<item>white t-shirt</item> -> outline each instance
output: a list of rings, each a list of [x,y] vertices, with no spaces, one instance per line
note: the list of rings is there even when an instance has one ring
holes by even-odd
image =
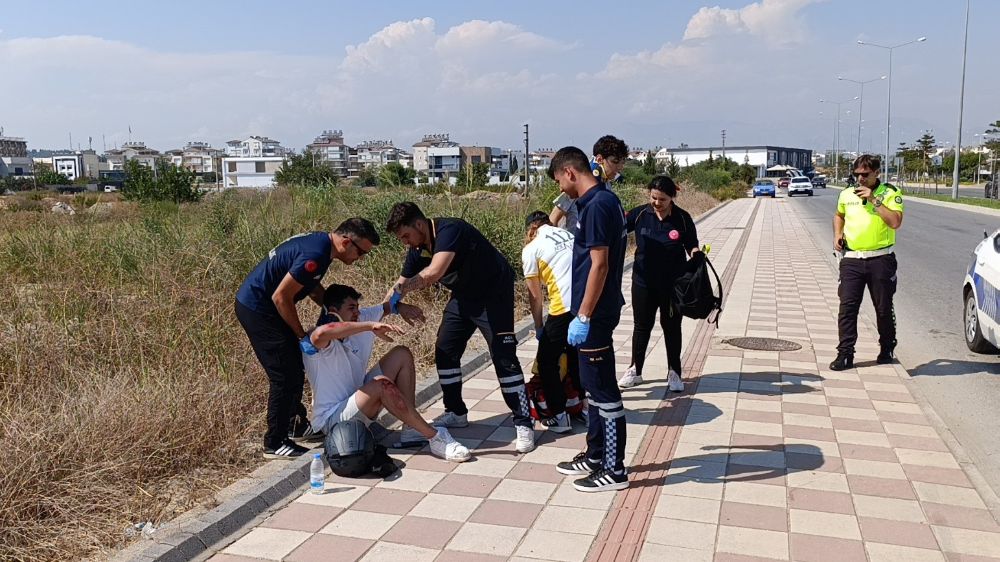
[[[546,289],[549,301],[549,314],[555,316],[570,312],[572,293],[572,268],[574,236],[566,230],[543,224],[538,230],[534,239],[522,250],[522,265],[525,278],[538,277]]]
[[[311,423],[314,428],[324,428],[327,419],[339,404],[351,396],[364,384],[368,365],[372,355],[376,336],[373,332],[367,331],[347,337],[342,341],[333,340],[326,348],[321,349],[314,355],[303,354],[303,361],[306,375],[313,391],[313,402]],[[360,310],[359,322],[379,322],[383,316],[383,304]]]

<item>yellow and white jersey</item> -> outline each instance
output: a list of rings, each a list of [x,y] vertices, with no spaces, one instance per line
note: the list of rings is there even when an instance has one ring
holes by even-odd
[[[522,264],[525,278],[538,277],[546,289],[549,301],[549,314],[555,316],[570,312],[572,293],[572,267],[574,236],[568,231],[548,225],[542,225],[538,230],[534,239],[522,250]]]

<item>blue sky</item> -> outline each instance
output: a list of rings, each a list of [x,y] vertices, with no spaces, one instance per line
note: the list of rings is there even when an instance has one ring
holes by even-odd
[[[27,137],[31,148],[58,148],[92,138],[100,150],[102,134],[112,146],[132,137],[164,151],[195,139],[217,144],[249,134],[267,135],[300,149],[323,129],[343,129],[348,143],[388,138],[405,147],[425,133],[447,132],[464,144],[516,146],[524,123],[532,123],[533,146],[590,145],[600,134],[615,133],[633,146],[718,144],[720,129],[727,128],[727,144],[772,144],[822,149],[832,145],[836,107],[818,103],[819,98],[846,100],[858,95],[858,86],[836,80],[837,74],[861,80],[886,74],[886,52],[857,46],[858,39],[894,44],[926,34],[928,41],[896,50],[893,73],[893,142],[915,139],[927,128],[941,141],[955,141],[965,3],[929,1],[781,0],[702,2],[417,2],[197,2],[181,0],[153,10],[144,5],[115,2],[24,2],[7,5],[0,20],[0,55],[5,77],[17,86],[0,88],[0,124],[8,135]],[[1000,2],[974,0],[969,44],[964,145],[977,141],[972,135],[1000,116],[1000,77],[994,61],[1000,42],[989,26],[1000,20]],[[886,90],[883,81],[865,87],[861,149],[884,144]],[[857,106],[842,105],[842,145],[852,150],[857,143]]]

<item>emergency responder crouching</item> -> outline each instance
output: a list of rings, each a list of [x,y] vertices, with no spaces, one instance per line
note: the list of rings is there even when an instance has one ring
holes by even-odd
[[[880,348],[876,361],[880,364],[891,364],[896,343],[896,333],[893,299],[897,284],[897,261],[893,249],[896,231],[901,225],[903,217],[903,200],[901,191],[889,184],[880,183],[880,158],[866,153],[853,162],[853,176],[858,180],[855,189],[845,189],[840,194],[833,222],[835,250],[844,254],[840,264],[839,289],[840,304],[838,325],[839,341],[837,357],[830,365],[831,370],[838,371],[852,368],[857,337],[857,319],[866,285],[875,307]]]

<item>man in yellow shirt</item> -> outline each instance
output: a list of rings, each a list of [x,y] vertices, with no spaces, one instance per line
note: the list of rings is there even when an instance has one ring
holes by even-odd
[[[838,326],[839,340],[836,359],[830,364],[830,369],[836,371],[853,368],[854,349],[857,338],[857,319],[865,288],[869,290],[876,313],[880,350],[876,360],[880,364],[891,364],[896,343],[896,333],[893,299],[897,284],[897,262],[893,249],[896,231],[901,225],[903,217],[903,200],[901,191],[889,184],[880,183],[880,158],[866,154],[858,157],[853,164],[854,176],[857,180],[856,188],[843,190],[840,194],[833,222],[835,250],[844,254],[840,264],[839,292],[840,302]]]

